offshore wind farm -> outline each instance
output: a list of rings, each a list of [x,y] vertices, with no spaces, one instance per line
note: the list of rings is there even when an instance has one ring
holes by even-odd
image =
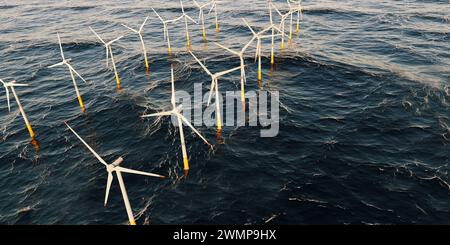
[[[31,1],[17,3],[0,1],[0,184],[0,224],[329,224],[447,224],[450,215],[449,152],[450,131],[449,94],[450,78],[449,3],[438,1],[309,1],[153,0],[136,3],[127,1]]]

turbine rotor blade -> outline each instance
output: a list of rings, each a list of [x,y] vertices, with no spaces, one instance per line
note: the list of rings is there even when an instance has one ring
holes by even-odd
[[[242,68],[241,66],[237,67],[236,67],[232,69],[226,71],[220,72],[215,74],[216,77],[219,77],[227,74]]]
[[[8,109],[9,113],[11,111],[10,106],[10,97],[8,87],[5,83],[2,82],[4,87],[5,87],[6,94],[7,100]]]
[[[208,96],[207,105],[208,107],[210,104],[213,92],[215,87],[216,80],[214,77],[211,82],[211,86],[210,91]]]
[[[186,19],[187,18],[196,24],[198,24],[198,22],[191,18],[189,15],[185,14]]]
[[[240,55],[239,53],[228,48],[218,43],[214,42],[215,45],[220,47],[221,48],[226,50],[231,53],[239,56]]]
[[[183,15],[185,13],[183,5],[182,0],[180,0],[181,8]]]
[[[81,79],[86,83],[88,82],[73,68],[72,65],[71,66],[68,62],[67,65],[71,71],[72,71]]]
[[[201,7],[196,0],[193,0],[194,4],[199,8],[201,8]]]
[[[259,41],[258,41],[255,52],[254,62],[256,62],[259,54],[260,45]]]
[[[106,206],[108,201],[109,194],[111,185],[113,181],[113,176],[111,172],[108,172],[107,183],[105,194],[104,206]]]
[[[108,46],[104,46],[106,47],[106,65],[108,68],[109,60],[109,50]]]
[[[199,8],[203,8],[202,9],[207,6],[211,4],[212,4],[212,2],[208,2],[204,4]]]
[[[124,24],[121,24],[121,25],[130,30],[136,33],[140,33],[138,31]]]
[[[64,62],[61,62],[47,67],[48,68],[54,68],[55,67],[64,65]]]
[[[60,52],[63,60],[65,60],[64,54],[63,51],[61,42],[60,37],[58,32],[57,35],[60,49]]]
[[[213,3],[209,11],[208,12],[209,15],[215,7],[216,6],[216,2],[214,0]]]
[[[5,83],[1,78],[0,81],[3,85],[5,89],[6,92],[7,102],[9,112],[11,111],[10,108],[10,100],[8,87],[7,83]]]
[[[200,60],[190,51],[189,52],[194,58],[201,66],[206,72],[207,74],[211,76],[213,75]]]
[[[257,37],[253,35],[253,36],[249,41],[242,49],[239,54],[239,55],[243,55],[246,50],[253,42],[256,38]]]
[[[143,28],[145,25],[149,17],[148,15],[140,27],[139,32],[140,34],[142,32]]]
[[[193,126],[181,113],[177,112],[177,116],[187,125],[204,141],[207,145],[210,145],[210,143],[202,136],[200,132],[193,127]]]
[[[171,20],[167,20],[166,22],[168,23],[173,22],[171,23],[176,22],[178,21],[184,17],[184,15],[182,15],[176,18]]]
[[[163,116],[168,116],[174,113],[171,111],[167,111],[169,112],[162,112],[150,114],[144,115],[140,117],[144,118],[148,117]]]
[[[174,78],[173,65],[171,65],[171,102],[174,109],[175,109],[176,104],[175,91]]]
[[[6,91],[7,102],[9,113],[11,111],[10,106],[10,98],[9,91],[7,87],[5,87]]]
[[[271,26],[269,26],[259,32],[258,35],[260,35],[268,31],[273,27]]]
[[[163,29],[164,33],[164,41],[168,40],[167,39],[168,34],[167,25],[164,21],[163,26],[164,31]]]
[[[31,86],[28,84],[23,84],[17,83],[13,83],[11,84],[9,85],[11,86],[16,87],[20,87]]]
[[[89,26],[90,30],[94,33],[101,42],[106,45],[105,41]]]
[[[276,6],[276,5],[271,2],[270,4],[272,5],[272,6],[280,16],[282,16],[281,12],[280,12]]]
[[[247,26],[253,34],[253,35],[257,35],[257,34],[249,24],[246,20],[247,19],[243,18],[242,19]]]
[[[162,22],[164,23],[164,21],[162,17],[158,14],[154,8],[152,8],[153,11],[158,17],[161,21]]]
[[[115,171],[118,171],[131,174],[134,174],[148,176],[153,177],[164,178],[166,177],[158,174],[151,173],[135,170],[122,167],[114,167]]]
[[[109,46],[113,43],[119,40],[125,36],[121,36],[107,43],[106,45]]]
[[[80,137],[82,136],[80,136],[69,126],[67,122],[64,122],[66,125],[79,140],[87,147],[100,162],[106,166],[108,166],[108,165],[93,149]]]

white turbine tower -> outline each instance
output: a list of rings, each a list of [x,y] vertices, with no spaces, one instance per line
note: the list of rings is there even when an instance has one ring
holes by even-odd
[[[71,59],[66,59],[64,55],[60,38],[59,33],[57,33],[60,51],[62,59],[62,62],[56,64],[48,67],[49,68],[51,68],[66,65],[69,70],[73,84],[79,104],[80,108],[81,108],[82,112],[85,112],[85,108],[78,87],[74,74],[74,73],[82,80],[86,83],[86,80],[74,69],[70,63],[69,63]]]
[[[209,146],[211,146],[207,140],[203,137],[181,113],[182,109],[181,105],[177,107],[176,105],[174,80],[173,65],[171,65],[171,100],[172,110],[163,112],[155,113],[147,115],[143,115],[142,117],[169,116],[176,116],[178,124],[179,129],[181,146],[182,150],[184,170],[186,175],[189,169],[189,165],[187,152],[185,142],[183,127],[183,121],[193,131]]]
[[[108,174],[107,181],[104,204],[106,206],[107,204],[110,188],[113,181],[113,172],[115,172],[117,177],[122,194],[129,221],[130,225],[136,225],[136,224],[125,186],[122,176],[122,172],[127,173],[148,176],[152,177],[165,178],[165,176],[130,169],[118,166],[122,163],[123,159],[122,157],[117,158],[115,161],[108,165],[105,160],[90,147],[71,127],[65,122],[66,125],[69,129],[91,152],[98,160],[101,163],[105,166]]]
[[[106,65],[108,68],[108,63],[109,55],[111,56],[111,60],[113,67],[118,90],[120,90],[120,79],[117,70],[113,54],[112,49],[112,44],[117,41],[121,39],[124,36],[121,36],[109,42],[105,42],[91,27],[89,27],[90,29],[96,36],[104,45],[106,50]]]
[[[149,65],[147,56],[147,52],[143,38],[142,33],[143,33],[143,29],[149,17],[148,15],[141,25],[138,30],[132,28],[124,24],[121,24],[125,27],[135,33],[138,34],[140,39],[143,51],[144,56],[145,64],[147,70],[149,69]]]
[[[4,81],[0,79],[0,81],[3,85],[6,91],[6,95],[8,108],[9,112],[11,111],[10,108],[10,102],[9,89],[11,89],[11,93],[12,92],[18,106],[21,114],[28,130],[30,136],[33,141],[35,140],[35,134],[28,119],[24,110],[22,106],[19,98],[15,91],[14,87],[19,87],[30,86],[27,84],[20,84],[15,82],[17,81],[8,82],[4,82]]]

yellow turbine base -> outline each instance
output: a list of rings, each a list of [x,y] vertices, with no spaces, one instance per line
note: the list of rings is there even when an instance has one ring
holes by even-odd
[[[36,154],[39,152],[40,146],[38,141],[34,138],[31,140],[31,142],[34,147]]]
[[[120,87],[120,83],[121,83],[118,75],[116,74],[115,76],[118,87]]]
[[[188,46],[188,50],[191,50],[191,39],[188,37],[190,36],[186,37],[187,38],[186,41]]]
[[[131,220],[130,223],[130,225],[136,225],[136,224],[135,220]]]
[[[222,130],[220,129],[218,129],[217,132],[217,137],[218,143],[221,143],[222,142],[221,138],[221,134]]]
[[[149,68],[149,66],[147,58],[145,58],[145,63],[147,71]]]
[[[81,109],[84,114],[85,110],[85,109],[81,96],[78,96],[78,101]]]
[[[219,30],[219,25],[217,21],[216,23],[216,31],[218,34]]]
[[[169,55],[173,54],[172,53],[172,50],[169,46],[168,51]]]
[[[183,160],[184,169],[185,171],[189,170],[189,163],[187,157],[184,157]]]
[[[31,139],[35,139],[35,134],[30,124],[26,124],[26,126],[29,132]]]
[[[261,70],[258,70],[258,81],[262,81],[262,74]]]
[[[218,131],[221,131],[222,127],[221,121],[219,120],[217,120],[217,127]]]
[[[273,66],[274,62],[274,56],[272,53],[271,58],[270,64],[271,63]]]

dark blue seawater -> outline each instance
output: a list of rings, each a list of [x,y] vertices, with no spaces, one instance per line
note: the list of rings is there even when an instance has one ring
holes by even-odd
[[[16,88],[41,144],[38,152],[31,143],[16,104],[12,100],[12,112],[8,113],[4,89],[0,93],[0,224],[124,224],[128,222],[118,184],[114,181],[108,207],[103,207],[106,178],[106,170],[67,129],[62,122],[67,121],[109,162],[120,156],[125,158],[122,166],[168,175],[166,180],[123,174],[137,224],[324,224],[431,224],[450,223],[450,187],[449,183],[450,123],[449,96],[450,72],[449,1],[333,1],[329,0],[303,1],[304,10],[300,36],[282,54],[276,42],[276,67],[270,71],[268,42],[263,45],[263,83],[257,84],[257,66],[253,62],[254,45],[249,50],[247,56],[247,91],[280,91],[280,132],[276,138],[260,138],[260,127],[226,127],[222,134],[223,142],[216,141],[215,128],[197,127],[215,145],[212,151],[189,131],[185,129],[191,169],[187,178],[182,177],[182,160],[177,129],[172,126],[169,119],[142,119],[140,115],[169,108],[169,62],[160,22],[152,11],[152,6],[165,17],[174,18],[180,14],[179,1],[0,1],[0,78],[26,83],[33,86]],[[215,34],[212,16],[207,17],[208,42],[206,50],[202,45],[200,26],[190,25],[194,51],[214,72],[237,66],[239,60],[211,44],[215,41],[239,49],[252,35],[239,19],[245,17],[256,28],[263,28],[269,23],[265,0],[236,1],[226,0],[218,5],[221,33]],[[194,83],[202,82],[206,92],[210,80],[186,51],[183,23],[170,27],[177,89],[192,92]],[[144,37],[149,53],[150,75],[146,75],[138,37],[130,34],[113,46],[122,82],[123,93],[117,94],[112,70],[105,67],[104,49],[89,29],[90,25],[108,40],[130,33],[120,24],[137,26],[149,15]],[[60,61],[56,32],[60,33],[66,56],[89,83],[78,82],[88,112],[81,115],[67,68],[46,68]],[[234,73],[220,81],[221,90],[239,90],[239,73]],[[198,13],[191,1],[185,1],[186,11],[195,17]],[[285,1],[273,1],[285,12]]]

